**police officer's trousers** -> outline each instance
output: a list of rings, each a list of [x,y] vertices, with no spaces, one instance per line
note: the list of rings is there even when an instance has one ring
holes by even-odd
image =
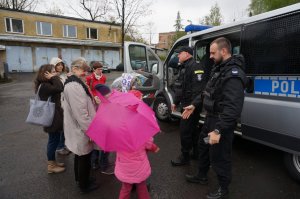
[[[205,143],[203,139],[205,137],[212,131],[215,130],[215,125],[218,120],[218,117],[207,116],[199,137],[199,168],[198,173],[199,177],[206,177],[209,169],[210,163],[216,173],[218,178],[219,184],[223,189],[227,189],[231,181],[232,175],[231,169],[232,165],[231,157],[232,153],[232,145],[234,134],[234,128],[222,132],[221,138],[219,144],[210,145]]]
[[[194,153],[196,152],[198,153],[198,143],[199,135],[200,133],[198,129],[198,125],[200,117],[200,113],[198,109],[195,109],[195,110],[191,116],[187,119],[181,119],[180,124],[180,131],[181,147],[181,151],[185,158],[189,158],[189,154],[192,149],[195,150]],[[193,154],[196,155],[198,155],[197,154]]]

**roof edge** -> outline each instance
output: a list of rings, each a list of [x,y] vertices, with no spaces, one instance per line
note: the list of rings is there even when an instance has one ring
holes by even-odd
[[[103,24],[107,25],[120,26],[122,25],[120,23],[116,23],[100,21],[95,21],[84,19],[74,17],[59,15],[50,14],[37,12],[29,11],[18,10],[7,8],[1,8],[0,6],[0,10],[4,10],[14,12],[30,14],[43,16],[59,18],[74,20],[87,22]]]

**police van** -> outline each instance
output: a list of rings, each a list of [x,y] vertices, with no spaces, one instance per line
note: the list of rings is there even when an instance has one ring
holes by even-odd
[[[235,133],[245,138],[280,150],[285,152],[284,162],[289,172],[293,178],[300,181],[300,3],[259,15],[234,23],[211,28],[184,36],[178,40],[176,42],[170,51],[165,62],[161,62],[156,54],[146,45],[135,43],[125,43],[124,54],[125,71],[129,72],[133,70],[143,70],[153,82],[148,85],[140,88],[148,98],[148,102],[153,104],[153,108],[159,120],[167,120],[173,117],[180,117],[180,111],[171,113],[170,107],[173,102],[174,90],[174,83],[178,73],[178,69],[171,67],[172,61],[177,55],[175,51],[178,47],[189,46],[194,48],[194,58],[208,69],[212,67],[213,63],[209,58],[209,51],[210,43],[215,39],[222,36],[228,38],[232,43],[232,50],[233,54],[241,54],[245,57],[246,63],[246,73],[250,80],[245,92],[245,100],[242,114]]]

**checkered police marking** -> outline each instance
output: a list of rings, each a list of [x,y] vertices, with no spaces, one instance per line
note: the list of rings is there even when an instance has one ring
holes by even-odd
[[[300,98],[300,77],[292,76],[294,77],[281,77],[283,76],[278,77],[272,76],[273,77],[268,77],[264,76],[262,77],[258,76],[260,77],[255,77],[254,86],[254,92],[255,94],[264,95],[279,96],[295,98]]]

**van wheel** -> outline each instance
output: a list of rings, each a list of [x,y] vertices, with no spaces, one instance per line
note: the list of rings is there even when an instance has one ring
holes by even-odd
[[[300,182],[300,156],[295,154],[286,153],[284,157],[284,162],[288,172],[289,172],[290,176],[299,182]]]
[[[160,121],[168,121],[170,117],[169,112],[169,108],[167,103],[164,97],[159,97],[155,100],[153,108],[156,116]]]

